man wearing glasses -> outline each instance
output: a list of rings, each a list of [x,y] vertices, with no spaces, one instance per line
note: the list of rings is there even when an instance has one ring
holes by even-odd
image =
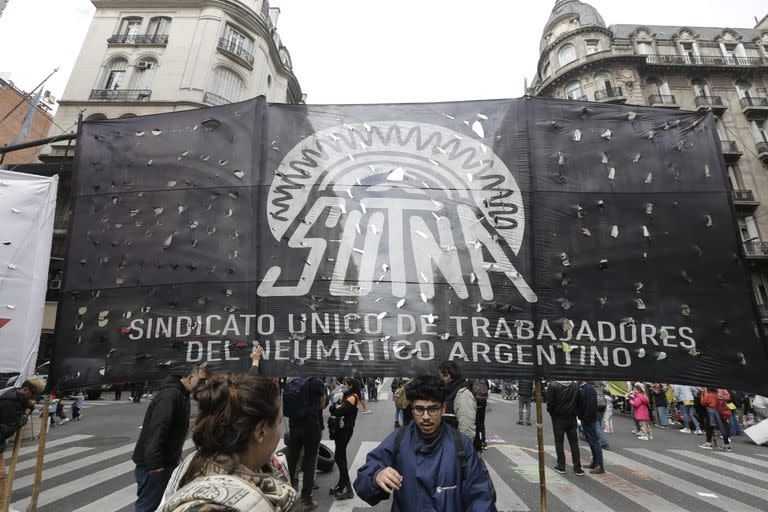
[[[404,512],[416,510],[439,510],[443,512],[496,512],[495,497],[489,474],[481,459],[477,456],[470,438],[443,422],[446,405],[447,389],[439,377],[429,375],[415,378],[406,386],[406,395],[412,407],[413,421],[390,434],[382,443],[368,454],[364,465],[359,469],[354,488],[359,497],[372,506],[392,496],[393,500],[391,510],[395,512]]]

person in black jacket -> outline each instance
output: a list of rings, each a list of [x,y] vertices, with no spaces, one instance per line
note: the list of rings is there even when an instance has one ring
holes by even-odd
[[[605,474],[602,448],[599,435],[597,429],[602,427],[598,419],[597,392],[591,383],[584,381],[578,381],[580,387],[577,405],[577,413],[578,417],[581,421],[585,436],[590,448],[592,455],[592,461],[589,467],[591,474]]]
[[[564,435],[567,436],[571,451],[574,473],[579,476],[585,474],[581,466],[580,455],[577,432],[577,408],[579,393],[579,385],[573,381],[552,381],[547,389],[547,409],[552,419],[557,457],[557,464],[554,469],[560,473],[565,473]]]
[[[134,472],[137,484],[137,500],[135,504],[135,512],[154,512],[160,504],[164,490],[175,468],[181,459],[182,447],[187,435],[190,417],[190,395],[207,377],[207,370],[203,367],[195,366],[184,378],[173,374],[166,377],[149,405],[145,415],[140,435],[131,458],[136,465]]]
[[[523,411],[526,410],[525,425],[530,426],[531,424],[531,403],[533,395],[533,382],[529,379],[521,379],[518,384],[519,418],[518,425],[523,425]]]
[[[0,454],[6,448],[7,440],[15,434],[27,422],[27,411],[33,407],[34,403],[32,399],[43,392],[46,384],[40,379],[25,380],[19,388],[10,388],[4,391],[0,396]]]
[[[330,406],[329,411],[332,416],[341,419],[338,427],[333,434],[335,445],[335,459],[339,472],[339,479],[337,485],[330,489],[330,494],[335,496],[337,500],[349,499],[354,496],[349,475],[347,456],[347,447],[353,434],[357,413],[361,388],[359,381],[355,378],[347,377],[342,380],[343,395],[340,400]]]

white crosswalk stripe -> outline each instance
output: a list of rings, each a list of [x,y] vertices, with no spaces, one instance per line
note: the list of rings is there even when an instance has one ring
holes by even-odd
[[[74,435],[53,440],[48,440],[46,443],[46,449],[48,449],[59,446],[84,440],[94,436],[89,435]],[[19,450],[19,457],[32,453],[36,453],[38,449],[38,444],[36,440],[34,443]]]
[[[627,448],[620,454],[613,451],[604,452],[607,474],[576,478],[569,466],[565,476],[551,470],[554,447],[548,444],[545,448],[548,460],[546,471],[550,500],[557,503],[555,508],[564,510],[605,512],[616,509],[618,502],[633,503],[632,510],[660,510],[672,512],[697,511],[701,509],[746,512],[766,510],[767,506],[755,506],[757,502],[768,502],[768,491],[762,483],[768,480],[768,471],[761,453],[742,453],[668,449]],[[43,476],[43,487],[37,504],[46,512],[62,504],[75,512],[119,512],[130,507],[136,498],[136,487],[131,474],[135,466],[129,457],[136,443],[128,443],[107,449],[77,445],[93,436],[74,435],[50,440]],[[538,509],[538,463],[535,450],[506,444],[492,446],[484,458],[496,490],[498,511],[527,512]],[[17,466],[18,475],[14,483],[13,510],[24,510],[30,501],[36,445],[29,445]],[[357,451],[350,461],[350,479],[354,479],[368,452],[377,446],[379,442],[365,441],[357,445]],[[334,501],[328,512],[352,512],[369,506],[356,497],[350,500]],[[331,473],[321,484],[322,492],[337,479],[337,473]],[[94,496],[90,504],[78,497],[83,495]],[[101,493],[88,492],[102,486],[107,490]],[[190,448],[193,442],[188,439],[183,447]],[[91,472],[90,467],[102,468]],[[333,442],[322,441],[331,447]]]

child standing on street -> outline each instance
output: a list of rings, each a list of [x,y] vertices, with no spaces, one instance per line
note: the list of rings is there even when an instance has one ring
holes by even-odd
[[[72,405],[72,419],[78,421],[82,418],[81,412],[84,407],[85,403],[85,395],[84,390],[80,389],[76,393],[73,398],[74,398]]]
[[[633,391],[629,394],[630,401],[629,399],[630,404],[633,408],[633,418],[640,423],[640,430],[642,435],[638,437],[641,440],[648,440],[653,439],[650,426],[650,418],[649,401],[643,390],[642,384],[635,384]]]

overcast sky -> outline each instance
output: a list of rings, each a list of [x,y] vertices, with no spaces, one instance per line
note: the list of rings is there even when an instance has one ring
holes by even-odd
[[[413,102],[513,97],[522,96],[524,77],[530,81],[535,72],[540,37],[555,1],[530,2],[503,0],[272,0],[271,5],[282,8],[278,30],[293,59],[294,70],[310,103],[340,103]],[[29,91],[57,66],[61,69],[45,86],[57,97],[61,97],[95,9],[89,0],[11,0],[0,20],[0,72],[8,72],[19,87]],[[755,17],[761,18],[768,13],[766,0],[645,0],[641,2],[594,0],[591,4],[599,10],[607,24],[655,24],[751,28],[755,26]]]

